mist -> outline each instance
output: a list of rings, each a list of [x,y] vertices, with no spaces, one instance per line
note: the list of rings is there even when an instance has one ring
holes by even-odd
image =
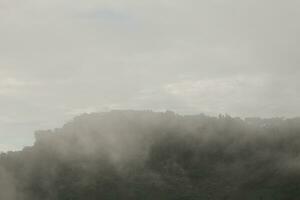
[[[7,200],[33,200],[44,199],[55,200],[70,199],[74,200],[93,199],[211,199],[261,199],[265,200],[288,199],[298,199],[300,186],[299,178],[300,170],[299,144],[300,118],[287,119],[279,118],[262,119],[258,118],[248,118],[244,119],[222,115],[215,117],[203,115],[180,115],[170,111],[162,112],[121,110],[108,112],[85,114],[78,116],[60,128],[35,132],[35,145],[26,147],[21,151],[2,153],[0,159],[0,198]]]
[[[300,78],[299,58],[300,50],[300,0],[150,0],[74,0],[0,0],[0,200],[142,200],[296,200],[300,199]]]
[[[204,113],[208,115],[228,114],[239,117],[252,117],[256,116],[264,118],[283,117],[289,118],[300,116],[299,48],[300,16],[298,1],[290,0],[285,1],[277,0],[185,0],[152,0],[151,2],[143,0],[91,0],[87,2],[83,0],[52,0],[38,1],[0,0],[0,151],[18,150],[27,145],[31,145],[34,141],[32,134],[36,129],[51,129],[59,127],[81,113],[100,112],[117,109],[152,110],[159,111],[172,110],[181,114],[193,114]]]

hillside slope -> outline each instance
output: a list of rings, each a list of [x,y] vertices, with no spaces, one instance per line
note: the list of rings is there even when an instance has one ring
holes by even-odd
[[[61,128],[49,131],[36,131],[36,143],[31,147],[26,147],[23,151],[0,154],[0,199],[9,200],[114,200],[118,199],[127,200],[202,200],[295,200],[300,198],[300,119],[267,119],[251,118],[244,120],[228,116],[210,117],[204,115],[186,116],[178,115],[172,112],[159,113],[148,111],[114,111],[106,113],[83,114]]]

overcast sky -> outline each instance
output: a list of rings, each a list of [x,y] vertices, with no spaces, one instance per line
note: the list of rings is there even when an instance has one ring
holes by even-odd
[[[85,0],[0,0],[0,151],[13,150],[32,143],[34,130],[58,127],[82,112],[105,111],[113,109],[134,109],[171,110],[181,113],[206,113],[212,115],[220,113],[227,113],[234,116],[291,117],[300,116],[300,45],[300,1],[294,0],[149,0],[109,0],[105,1]]]

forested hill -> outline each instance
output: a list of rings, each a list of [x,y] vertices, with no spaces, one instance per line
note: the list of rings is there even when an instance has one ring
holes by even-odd
[[[61,128],[49,131],[36,131],[36,143],[31,147],[25,147],[23,151],[3,153],[0,158],[0,200],[7,200],[241,200],[300,200],[300,118],[288,119],[267,119],[251,118],[247,119],[233,118],[229,116],[209,117],[204,115],[184,116],[169,112],[160,113],[148,111],[114,111],[106,113],[84,114],[67,123]]]

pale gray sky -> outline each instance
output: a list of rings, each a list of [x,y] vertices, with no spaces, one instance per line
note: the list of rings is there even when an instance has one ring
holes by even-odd
[[[252,116],[271,117],[276,116],[291,117],[300,115],[300,55],[300,36],[300,1],[292,0],[173,0],[109,0],[105,1],[87,0],[0,0],[0,151],[13,150],[32,143],[34,130],[58,127],[74,116],[83,112],[104,111],[112,109],[144,109],[163,110],[168,109],[183,113],[205,113],[209,114],[226,113],[240,117]]]

